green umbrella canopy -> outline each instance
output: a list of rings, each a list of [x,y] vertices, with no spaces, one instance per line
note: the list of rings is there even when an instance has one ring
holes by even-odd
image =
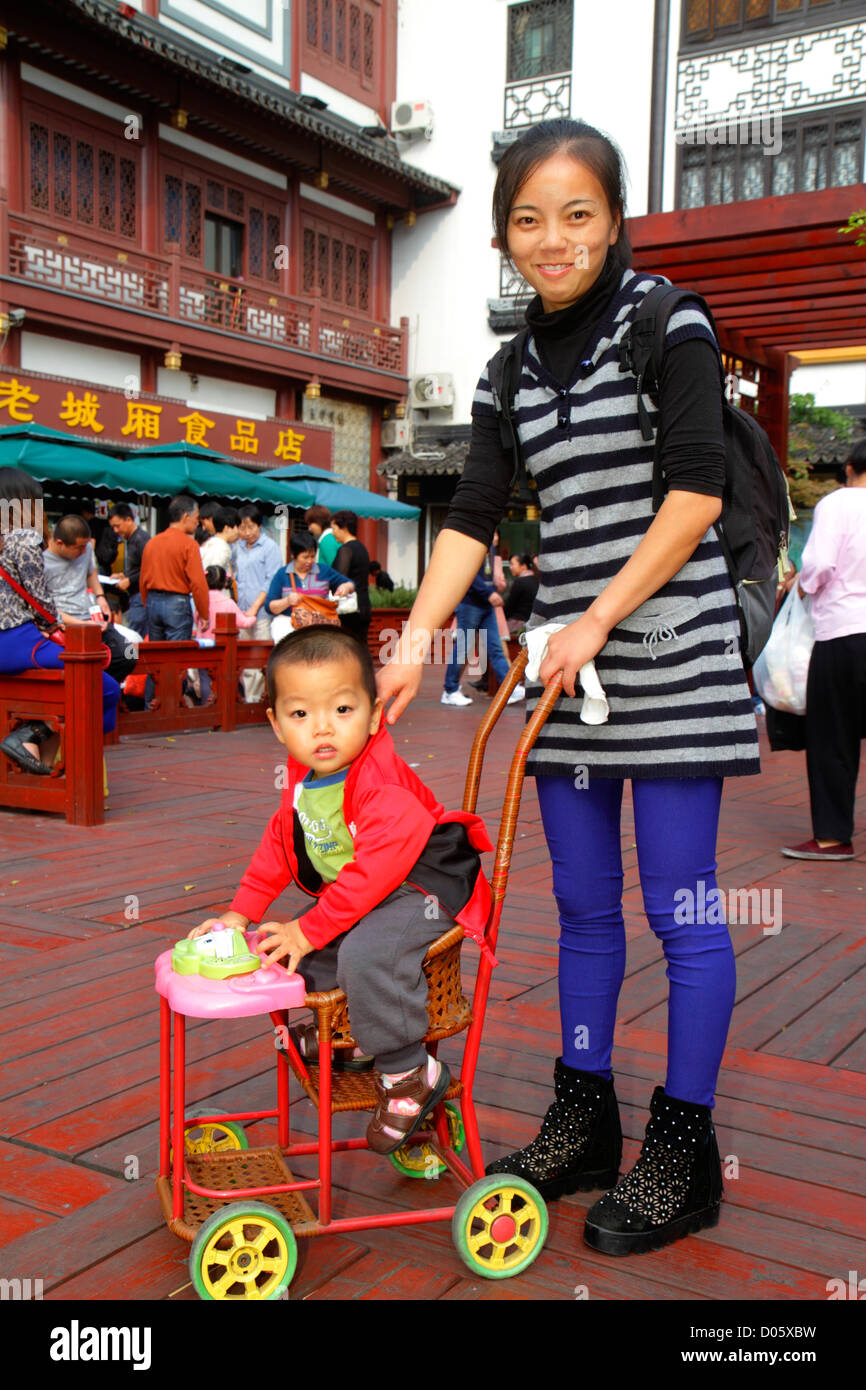
[[[152,491],[149,472],[145,467],[125,464],[108,454],[87,447],[86,443],[44,426],[29,424],[0,429],[0,466],[20,468],[38,481],[67,484],[74,488],[102,489],[114,492],[146,493]]]
[[[182,492],[198,495],[235,498],[244,501],[256,501],[306,508],[313,504],[312,489],[288,483],[279,483],[262,473],[254,473],[235,466],[223,456],[196,445],[176,443],[135,450],[133,459],[158,473],[171,483],[169,487],[150,486],[149,492],[170,495]]]
[[[420,514],[420,509],[388,498],[378,493],[355,487],[338,480],[338,475],[301,464],[269,470],[260,476],[266,479],[290,481],[294,480],[314,494],[315,503],[327,507],[332,513],[342,509],[353,511],[359,516],[371,518],[416,520]]]
[[[67,484],[73,487],[158,496],[173,496],[184,491],[195,496],[213,496],[306,508],[313,503],[312,494],[301,486],[276,483],[222,461],[222,456],[190,445],[181,444],[138,450],[123,460],[88,447],[87,443],[45,426],[27,424],[0,429],[0,466],[18,467],[39,481]]]

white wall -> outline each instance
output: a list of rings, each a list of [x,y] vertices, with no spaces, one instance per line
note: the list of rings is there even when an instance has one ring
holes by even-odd
[[[491,248],[491,202],[496,173],[491,154],[493,132],[503,130],[507,48],[507,0],[437,0],[434,20],[427,0],[399,0],[397,100],[430,100],[434,114],[433,139],[401,143],[403,158],[461,189],[456,207],[419,215],[412,229],[398,223],[393,233],[392,322],[404,315],[410,319],[409,373],[450,372],[455,376],[456,399],[452,422],[467,423],[478,375],[504,339],[487,327],[488,299],[499,297],[499,254]],[[620,145],[631,177],[627,210],[638,216],[646,211],[653,13],[651,0],[610,0],[603,6],[576,0],[573,30],[572,116],[598,126]]]
[[[387,557],[383,566],[397,585],[414,588],[417,582],[419,522],[406,520],[389,520],[388,525],[388,534]]]
[[[30,332],[25,329],[21,334],[21,370],[35,371],[104,386],[123,389],[128,386],[138,384],[140,377],[140,357],[136,355]]]
[[[276,396],[273,390],[213,377],[200,375],[194,385],[190,373],[159,367],[157,374],[157,395],[182,400],[193,409],[210,410],[230,414],[236,412],[245,418],[266,419],[275,415]]]
[[[866,403],[866,361],[810,364],[796,369],[791,374],[789,390],[793,394],[814,394],[816,406],[833,407]]]

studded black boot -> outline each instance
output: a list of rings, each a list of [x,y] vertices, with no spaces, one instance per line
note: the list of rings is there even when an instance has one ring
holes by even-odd
[[[681,1101],[667,1096],[663,1086],[657,1086],[651,1099],[651,1114],[639,1158],[633,1169],[591,1207],[585,1220],[584,1241],[595,1249],[614,1255],[648,1252],[693,1232],[717,1224],[723,1190],[719,1152],[709,1107]]]
[[[617,1180],[622,1151],[622,1132],[613,1081],[567,1066],[558,1057],[554,1069],[555,1100],[546,1113],[539,1135],[525,1148],[490,1163],[485,1170],[487,1174],[509,1173],[526,1178],[548,1202],[568,1193],[611,1187]]]

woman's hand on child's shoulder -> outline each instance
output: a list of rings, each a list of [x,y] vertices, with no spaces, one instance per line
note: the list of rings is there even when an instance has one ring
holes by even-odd
[[[234,911],[230,910],[217,917],[209,918],[188,933],[187,939],[194,939],[209,932],[217,923],[221,923],[227,928],[245,930],[249,925],[249,919]]]

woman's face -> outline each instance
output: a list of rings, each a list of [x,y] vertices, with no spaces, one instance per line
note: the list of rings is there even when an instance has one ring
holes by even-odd
[[[524,567],[523,565],[517,556],[512,556],[509,562],[511,573],[516,577],[520,575],[523,571]]]
[[[301,576],[308,574],[315,559],[315,550],[306,550],[295,556],[294,562],[295,572]]]
[[[518,272],[540,294],[545,312],[568,307],[584,295],[601,273],[609,246],[616,242],[620,227],[609,207],[603,187],[590,169],[570,155],[562,151],[539,165],[517,192],[508,220],[508,250]]]

